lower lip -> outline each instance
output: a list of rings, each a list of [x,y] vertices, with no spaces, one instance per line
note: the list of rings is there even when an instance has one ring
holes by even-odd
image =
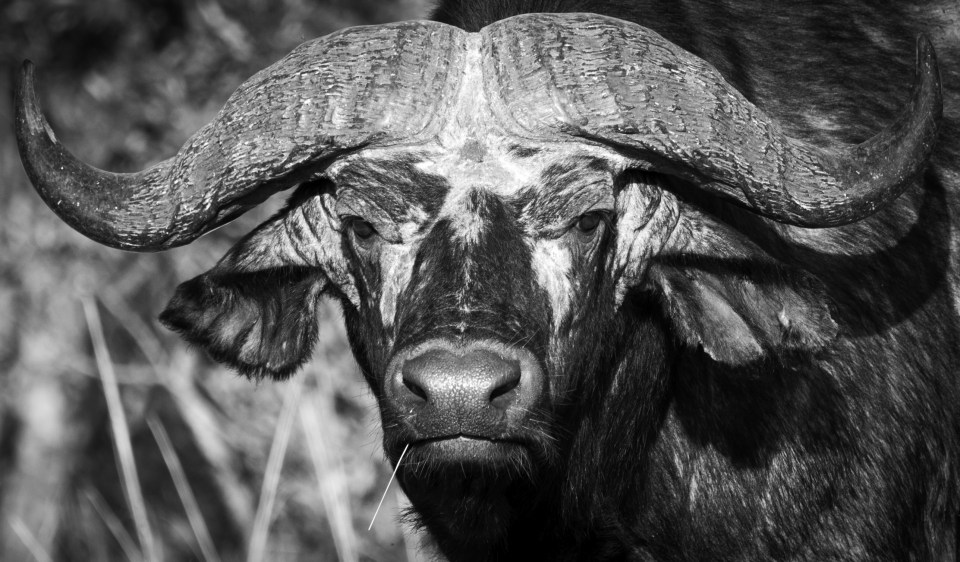
[[[515,442],[499,441],[459,436],[459,437],[427,441],[414,444],[420,454],[425,454],[431,456],[433,462],[441,463],[445,462],[465,464],[481,464],[489,466],[505,463],[515,463],[526,454],[525,447]]]

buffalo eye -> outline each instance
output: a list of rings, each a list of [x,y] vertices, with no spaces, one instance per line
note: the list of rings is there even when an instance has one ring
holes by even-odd
[[[577,230],[579,232],[586,235],[590,235],[594,233],[603,220],[601,213],[597,212],[589,212],[580,216],[574,226]]]
[[[347,227],[353,234],[358,242],[363,245],[369,244],[377,233],[376,229],[368,222],[358,217],[350,217],[346,219],[347,223]]]

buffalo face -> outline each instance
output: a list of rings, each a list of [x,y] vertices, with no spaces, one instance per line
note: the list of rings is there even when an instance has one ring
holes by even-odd
[[[478,529],[496,524],[482,504],[494,497],[505,503],[527,496],[538,481],[553,478],[573,431],[560,423],[563,411],[575,407],[581,381],[610,366],[603,344],[615,310],[616,198],[622,160],[611,151],[575,145],[524,147],[509,143],[482,145],[471,138],[462,145],[394,155],[389,151],[361,152],[334,166],[326,183],[304,187],[314,193],[299,204],[329,209],[328,219],[339,225],[343,277],[329,289],[342,295],[350,339],[364,373],[380,404],[386,450],[395,463],[408,446],[398,477],[418,506],[431,505],[443,515],[474,514],[459,523]]]

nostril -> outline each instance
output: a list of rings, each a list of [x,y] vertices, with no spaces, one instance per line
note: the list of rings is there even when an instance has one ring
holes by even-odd
[[[402,367],[394,381],[394,387],[398,393],[397,397],[405,407],[418,407],[435,399],[432,381],[436,375],[430,356],[421,356],[407,361]]]
[[[424,401],[428,401],[428,396],[426,391],[418,384],[405,376],[404,376],[402,380],[402,384],[412,393]]]
[[[506,395],[515,389],[519,386],[520,381],[519,376],[517,379],[508,382],[496,388],[491,392],[490,399],[491,402],[502,396]]]
[[[501,366],[502,368],[500,375],[489,395],[488,401],[495,406],[503,408],[507,407],[512,404],[518,392],[516,392],[520,385],[521,379],[521,368],[519,362],[511,361],[504,361]]]

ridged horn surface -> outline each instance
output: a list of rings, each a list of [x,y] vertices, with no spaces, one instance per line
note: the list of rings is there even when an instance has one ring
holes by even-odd
[[[465,34],[455,28],[432,22],[403,22],[398,24],[350,28],[303,44],[280,61],[250,78],[231,96],[214,120],[189,139],[175,156],[140,172],[123,174],[102,171],[77,160],[56,139],[41,110],[35,93],[33,64],[25,62],[16,94],[16,134],[24,168],[40,196],[70,226],[100,243],[127,250],[154,251],[186,244],[208,231],[232,219],[274,193],[314,177],[337,155],[373,142],[388,143],[434,135],[460,80]]]
[[[810,227],[838,226],[862,220],[899,195],[925,166],[934,145],[943,110],[939,76],[933,48],[925,38],[918,40],[918,61],[912,98],[893,123],[863,143],[828,151],[785,135],[778,123],[742,96],[714,67],[644,27],[613,18],[589,14],[536,14],[509,18],[483,29],[487,94],[494,111],[519,135],[528,137],[575,136],[622,147],[653,167],[677,173],[764,216],[780,222]]]

